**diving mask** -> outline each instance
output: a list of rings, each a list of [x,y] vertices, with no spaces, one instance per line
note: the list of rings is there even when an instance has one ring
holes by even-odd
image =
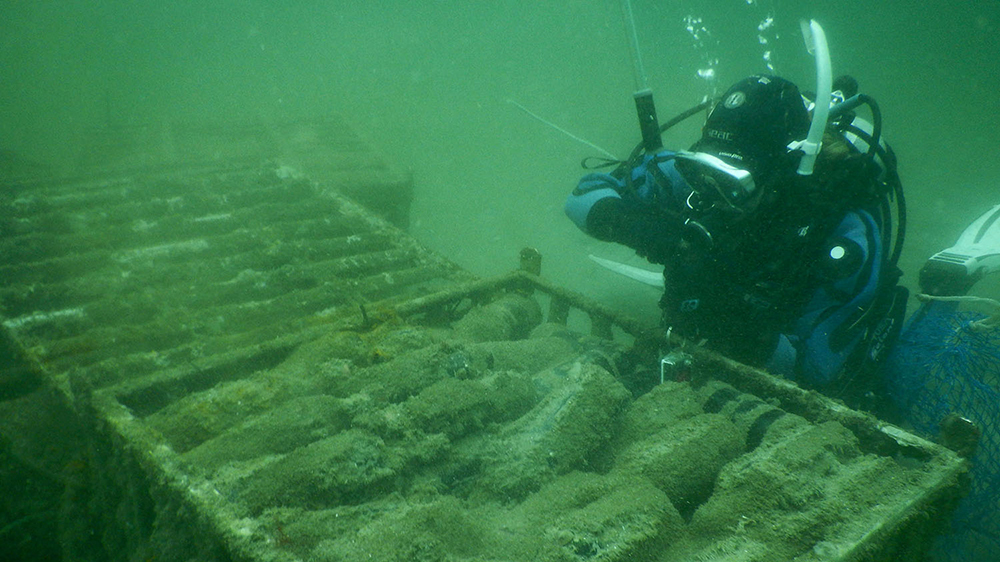
[[[732,165],[717,156],[703,152],[680,151],[675,154],[676,168],[691,188],[692,192],[687,201],[688,206],[694,211],[704,211],[718,207],[722,210],[742,212],[748,209],[756,190],[756,184],[750,172]]]

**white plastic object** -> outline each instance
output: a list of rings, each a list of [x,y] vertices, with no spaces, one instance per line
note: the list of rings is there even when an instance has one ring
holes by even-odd
[[[826,128],[830,107],[832,84],[832,71],[829,50],[825,34],[819,23],[814,20],[807,22],[802,20],[802,30],[808,51],[815,56],[817,75],[816,103],[814,103],[813,116],[808,134],[805,140],[794,143],[794,148],[804,152],[797,171],[801,175],[812,175],[816,158],[822,145],[822,139]]]

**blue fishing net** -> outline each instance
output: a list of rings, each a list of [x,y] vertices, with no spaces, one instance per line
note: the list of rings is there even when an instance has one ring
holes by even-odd
[[[940,422],[951,413],[971,420],[982,431],[979,445],[972,459],[971,484],[969,494],[961,501],[953,518],[951,530],[937,541],[932,554],[934,562],[995,562],[1000,559],[1000,425],[1000,327],[983,327],[975,323],[986,317],[982,314],[958,310],[958,303],[933,301],[922,306],[910,320],[890,360],[887,372],[887,390],[902,418],[919,434],[934,439],[940,434]]]

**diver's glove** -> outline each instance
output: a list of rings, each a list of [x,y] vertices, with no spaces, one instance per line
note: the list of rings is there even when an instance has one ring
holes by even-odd
[[[629,208],[622,199],[615,197],[607,197],[595,203],[587,217],[587,231],[593,236],[601,240],[623,244],[636,250],[639,255],[655,263],[665,263],[676,251],[685,229],[684,222],[680,217],[666,211],[657,211],[639,208]]]

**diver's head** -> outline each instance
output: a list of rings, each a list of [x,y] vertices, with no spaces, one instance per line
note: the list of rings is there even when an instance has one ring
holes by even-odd
[[[764,188],[779,178],[792,172],[798,161],[789,154],[789,142],[805,138],[809,130],[810,118],[799,90],[793,83],[779,77],[756,75],[740,81],[729,88],[707,118],[701,137],[688,151],[678,155],[677,167],[700,199],[719,198],[718,204],[732,211],[747,211],[756,205]]]

